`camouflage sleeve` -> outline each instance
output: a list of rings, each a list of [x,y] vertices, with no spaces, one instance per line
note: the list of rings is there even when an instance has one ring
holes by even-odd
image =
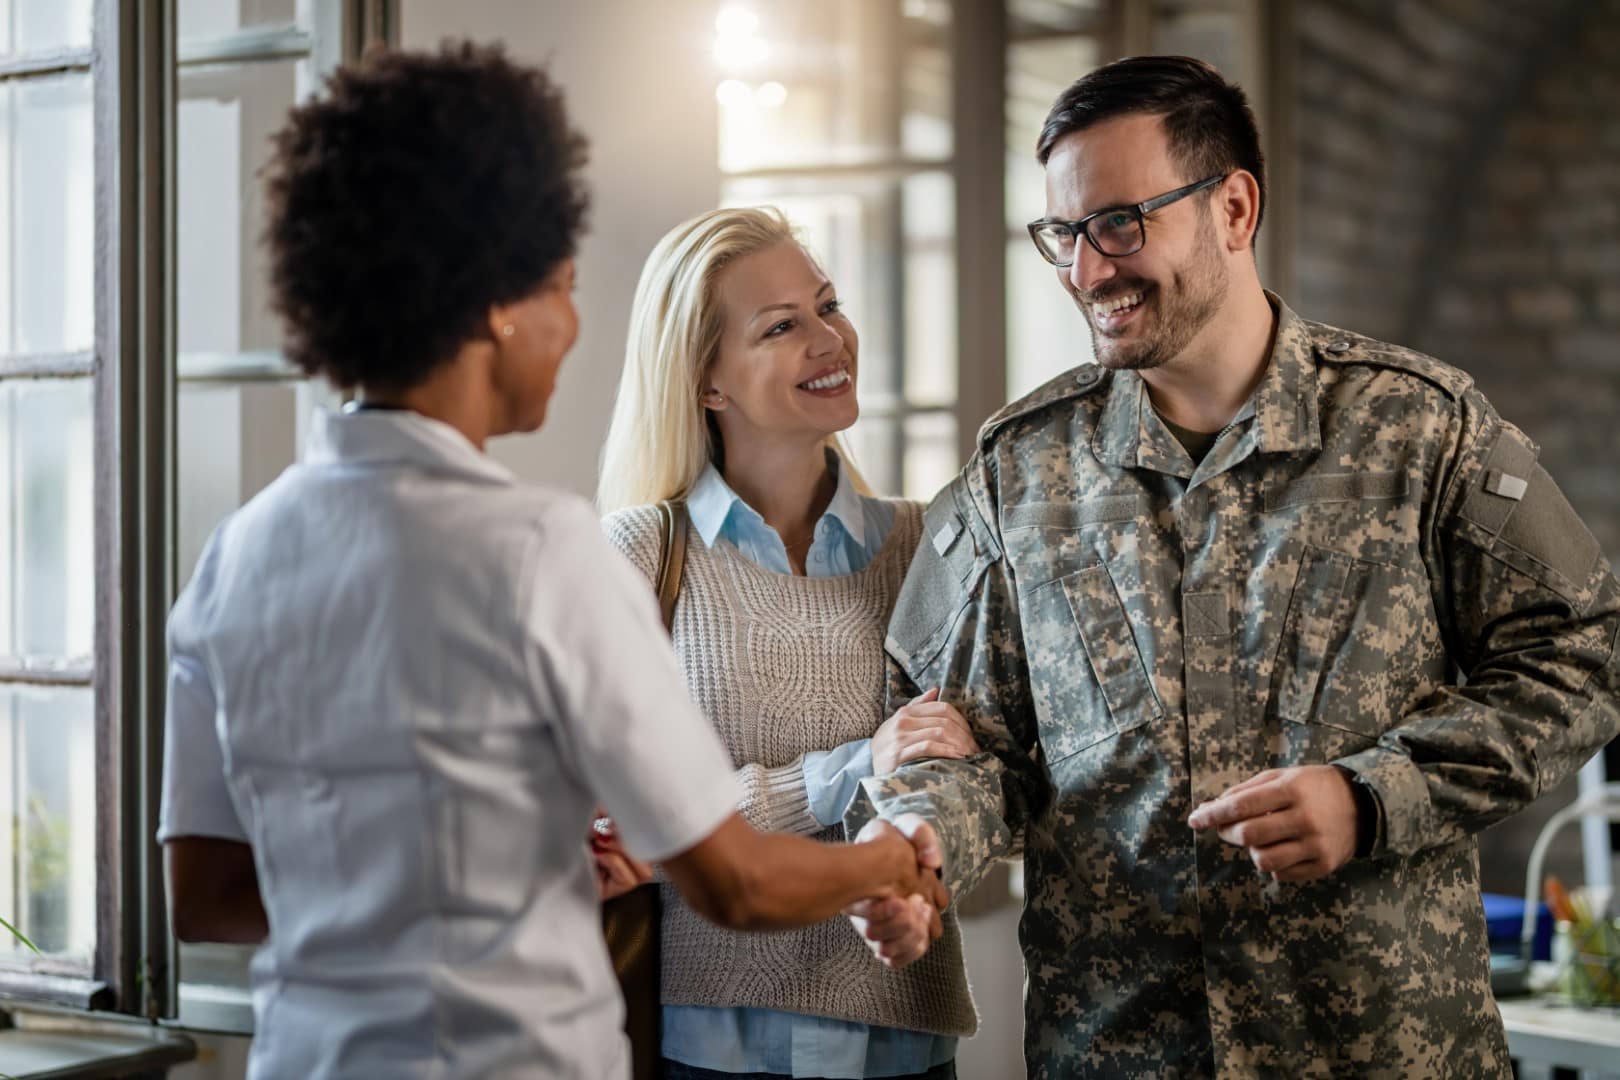
[[[1620,587],[1594,538],[1537,459],[1536,446],[1475,393],[1465,400],[1461,437],[1442,479],[1425,556],[1438,617],[1449,652],[1463,675],[1462,685],[1447,687],[1367,750],[1338,762],[1373,790],[1381,807],[1371,853],[1406,854],[1459,839],[1517,811],[1561,782],[1620,732]]]
[[[962,475],[937,497],[926,513],[923,540],[909,570],[894,611],[886,644],[889,672],[888,704],[890,712],[932,686],[967,719],[983,752],[965,760],[935,759],[910,763],[893,774],[866,778],[844,821],[851,835],[875,815],[889,819],[913,811],[934,824],[945,852],[944,882],[955,898],[966,894],[996,859],[1016,853],[1024,824],[1045,786],[1038,759],[1016,594],[996,531],[987,523],[995,519],[981,460],[977,455]]]

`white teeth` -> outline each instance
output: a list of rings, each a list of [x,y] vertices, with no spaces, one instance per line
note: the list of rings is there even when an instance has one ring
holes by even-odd
[[[1105,317],[1117,311],[1133,306],[1142,299],[1142,293],[1136,293],[1092,305],[1094,313],[1099,317]]]
[[[847,370],[841,370],[830,375],[800,384],[802,388],[813,390],[831,389],[849,382],[849,375]]]

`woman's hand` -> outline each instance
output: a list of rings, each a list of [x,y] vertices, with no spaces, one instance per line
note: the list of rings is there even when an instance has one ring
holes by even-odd
[[[924,757],[961,758],[978,753],[979,749],[967,723],[954,706],[938,701],[939,689],[932,688],[903,706],[878,729],[871,742],[874,775],[887,775],[909,761]]]
[[[609,818],[599,812],[589,834],[589,843],[593,859],[600,899],[605,901],[625,894],[653,879],[652,867],[631,857],[625,850]]]

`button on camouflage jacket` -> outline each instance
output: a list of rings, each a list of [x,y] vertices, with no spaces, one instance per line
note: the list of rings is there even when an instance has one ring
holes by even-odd
[[[1078,368],[991,419],[967,468],[935,501],[889,629],[891,706],[935,684],[971,719],[984,754],[961,761],[928,761],[867,781],[848,822],[918,810],[941,828],[948,886],[959,896],[994,858],[1024,847],[1027,899],[1020,930],[1027,968],[1025,1055],[1031,1077],[1257,1075],[1508,1076],[1505,1040],[1490,988],[1474,834],[1558,784],[1620,729],[1620,590],[1594,539],[1537,461],[1537,447],[1493,410],[1463,373],[1417,353],[1300,319],[1273,297],[1279,319],[1272,359],[1252,400],[1197,467],[1155,413],[1138,375]],[[1380,813],[1373,852],[1314,884],[1280,884],[1257,874],[1242,851],[1185,825],[1191,808],[1265,768],[1332,761],[1373,792]]]

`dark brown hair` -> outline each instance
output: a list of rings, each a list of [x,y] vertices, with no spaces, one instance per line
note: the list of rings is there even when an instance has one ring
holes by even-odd
[[[1254,176],[1260,192],[1257,222],[1263,217],[1266,195],[1266,171],[1257,124],[1244,91],[1203,60],[1182,56],[1144,56],[1121,59],[1103,66],[1074,82],[1057,99],[1047,117],[1037,142],[1037,160],[1045,166],[1058,140],[1117,116],[1140,113],[1161,116],[1168,137],[1170,152],[1189,183],[1242,168]]]

